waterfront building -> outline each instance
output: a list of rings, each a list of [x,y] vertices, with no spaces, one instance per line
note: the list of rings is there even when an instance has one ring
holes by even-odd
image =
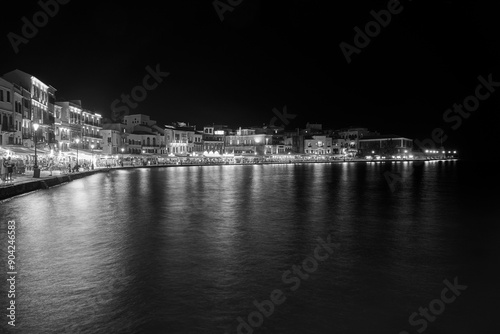
[[[331,154],[333,153],[332,146],[332,138],[325,135],[314,135],[312,136],[307,136],[304,140],[304,144],[305,154],[320,155]]]
[[[49,106],[49,97],[53,103],[51,95],[55,94],[56,89],[43,82],[34,76],[17,69],[4,74],[3,78],[8,81],[19,86],[19,90],[23,89],[30,93],[30,103],[29,103],[31,110],[31,123],[35,122],[40,125],[37,131],[37,145],[42,144],[48,145],[53,131],[54,119],[50,117]],[[24,93],[19,92],[24,96]]]
[[[287,150],[285,143],[285,138],[284,127],[274,126],[267,126],[265,125],[261,127],[253,127],[249,128],[255,131],[256,134],[265,134],[271,136],[271,140],[265,146],[264,155],[271,155],[286,154],[292,151],[290,146]]]
[[[165,129],[158,125],[156,121],[150,119],[150,116],[142,114],[124,115],[123,123],[126,129],[127,137],[124,151],[133,154],[166,154]]]
[[[102,154],[106,155],[110,155],[117,154],[121,153],[121,148],[128,150],[128,147],[123,140],[124,138],[124,133],[126,139],[129,135],[115,128],[107,128],[103,126],[103,128],[100,132],[102,137],[103,142],[102,149]]]
[[[22,96],[21,115],[22,113],[22,128],[21,126],[23,146],[30,147],[34,147],[32,121],[31,98],[31,92],[19,85],[14,84],[15,89],[19,91]]]
[[[390,134],[388,135],[368,135],[361,139],[359,139],[359,147],[361,155],[399,155],[410,154],[413,149],[413,140],[411,139],[400,136],[398,135]]]
[[[304,152],[304,139],[305,135],[301,133],[300,129],[296,129],[296,131],[289,132],[285,132],[284,137],[285,135],[284,144],[285,142],[285,147],[288,147],[291,153],[294,154],[303,154]]]
[[[224,152],[225,136],[229,134],[230,130],[227,126],[221,125],[213,125],[211,126],[205,126],[203,129],[203,151],[210,152],[217,152],[222,153]]]
[[[127,141],[128,147],[125,151],[132,154],[166,154],[166,148],[163,134],[157,132],[147,131],[137,129],[132,133],[127,135]]]
[[[195,131],[194,136],[194,141],[193,152],[197,154],[202,154],[204,151],[203,132],[201,131]],[[221,152],[223,151],[218,151]]]
[[[272,150],[273,136],[268,134],[256,134],[256,129],[243,129],[240,127],[239,129],[231,133],[225,137],[225,146],[224,153],[237,155],[248,154],[260,155],[271,154]]]
[[[102,116],[99,114],[89,110],[83,108],[82,113],[82,148],[90,150],[92,145],[94,145],[94,149],[98,150],[102,150],[102,137],[100,133],[102,129]]]
[[[102,138],[102,154],[109,155],[120,153],[122,153],[121,149],[123,148],[124,152],[128,152],[128,138],[129,134],[126,126],[123,121],[123,123],[102,123],[102,129],[100,130],[100,134]]]
[[[18,145],[20,140],[22,142],[20,123],[21,115],[16,112],[18,107],[17,103],[13,103],[15,99],[13,95],[14,89],[14,85],[5,79],[0,78],[0,145],[4,146],[7,145]]]
[[[336,144],[338,145],[334,147],[340,147],[340,151],[339,154],[344,154],[354,156],[358,154],[360,149],[359,144],[359,140],[367,136],[380,135],[376,132],[370,132],[367,128],[359,127],[348,127],[350,128],[345,128],[335,131],[335,138],[334,145]]]
[[[167,145],[167,153],[176,155],[181,156],[186,156],[191,155],[194,151],[195,146],[194,141],[196,130],[196,126],[190,126],[185,123],[181,122],[176,122],[172,125],[165,126],[165,134]]]
[[[76,139],[82,140],[82,115],[83,109],[80,100],[74,100],[70,101],[62,101],[56,102],[56,105],[61,107],[56,109],[55,128],[56,139],[59,144],[59,150],[62,152],[68,152],[71,148],[76,149],[77,146]],[[59,112],[60,110],[60,114],[56,114]]]
[[[47,142],[49,149],[54,150],[58,149],[57,141],[55,135],[55,109],[56,97],[55,95],[57,90],[53,87],[49,85],[47,90],[48,98],[47,104],[48,106],[48,121],[49,125],[47,128]],[[56,108],[59,109],[61,108]]]
[[[13,106],[14,124],[16,131],[14,135],[14,145],[19,145],[19,146],[23,145],[23,138],[22,134],[23,128],[22,129],[23,119],[23,105],[24,101],[23,92],[23,88],[16,84],[13,84]]]

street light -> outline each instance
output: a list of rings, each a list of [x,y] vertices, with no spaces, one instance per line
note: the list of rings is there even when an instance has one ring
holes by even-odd
[[[37,129],[39,128],[39,124],[37,123],[33,123],[34,132],[35,148],[35,157],[34,168],[34,172],[33,177],[35,178],[39,178],[40,176],[40,169],[38,168],[37,159]]]
[[[76,138],[75,141],[77,145],[77,156],[76,167],[77,172],[79,167],[78,151],[79,144],[80,140],[79,138]]]
[[[94,170],[94,166],[93,155],[94,144],[89,145],[91,146],[91,155],[92,153],[91,157],[92,161],[91,167],[93,171]]]
[[[123,155],[124,149],[122,146],[121,150],[122,156],[121,163],[122,168],[123,166]]]

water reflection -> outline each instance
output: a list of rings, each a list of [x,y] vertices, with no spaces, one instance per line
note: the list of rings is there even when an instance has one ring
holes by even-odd
[[[266,299],[274,288],[286,291],[288,300],[259,329],[263,332],[328,332],[335,329],[343,333],[398,331],[406,328],[408,315],[438,288],[444,278],[455,276],[474,265],[477,258],[463,251],[475,223],[486,227],[493,214],[484,209],[493,201],[480,193],[463,191],[464,184],[473,184],[465,167],[452,163],[427,163],[423,165],[380,163],[364,164],[343,163],[257,166],[220,166],[142,169],[97,174],[59,187],[38,192],[1,203],[0,216],[15,218],[18,223],[19,261],[23,279],[19,281],[20,329],[28,333],[61,332],[65,325],[72,322],[81,330],[95,333],[130,332],[135,333],[184,332],[236,332],[236,316],[245,317],[256,308],[252,301]],[[281,279],[282,273],[309,256],[319,237],[325,238],[329,235],[341,245],[337,252],[294,292]],[[498,229],[480,233],[474,247],[487,251],[497,241]],[[397,190],[392,192],[383,174],[389,168],[404,178]],[[5,240],[5,227],[0,237]]]

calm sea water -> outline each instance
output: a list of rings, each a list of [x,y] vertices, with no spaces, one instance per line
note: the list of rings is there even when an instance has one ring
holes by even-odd
[[[499,208],[496,167],[449,161],[428,163],[418,168],[411,163],[331,164],[219,166],[120,170],[99,174],[0,203],[2,269],[7,263],[7,220],[15,220],[17,237],[16,328],[7,325],[8,318],[4,315],[0,325],[5,332],[30,333],[239,333],[272,333],[415,333],[423,327],[409,325],[408,317],[440,296],[446,278],[452,283],[455,277],[468,288],[428,325],[424,333],[496,333],[500,296],[498,267],[499,241]],[[320,254],[328,259],[306,264],[311,272],[307,277],[289,271],[314,254],[320,238],[337,244],[330,255],[323,247]],[[282,290],[281,302],[260,319],[254,301],[270,300],[273,290]],[[393,192],[383,173],[389,169],[403,178]],[[2,279],[0,301],[3,309],[8,306],[6,279]],[[242,328],[238,316],[256,326]]]

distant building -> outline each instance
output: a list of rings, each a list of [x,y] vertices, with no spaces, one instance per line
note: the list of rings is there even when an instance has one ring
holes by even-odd
[[[387,135],[376,135],[366,136],[359,140],[359,144],[360,154],[367,155],[388,155],[410,153],[413,149],[413,140],[411,139],[400,136],[398,135],[391,134]]]
[[[268,154],[272,154],[272,135],[264,134],[256,134],[254,129],[241,129],[241,128],[235,132],[230,134],[225,137],[225,153],[236,154],[234,155],[248,154],[263,155]]]
[[[231,130],[227,126],[221,125],[214,125],[210,126],[205,126],[203,129],[203,139],[202,137],[203,145],[203,151],[212,152],[216,152],[223,153],[225,145],[225,136],[229,134]]]
[[[164,128],[159,126],[156,121],[150,119],[150,116],[142,114],[124,115],[123,124],[127,136],[124,143],[119,151],[123,148],[125,152],[132,154],[166,154],[167,150],[165,132]]]
[[[194,136],[194,144],[193,149],[194,153],[200,154],[204,152],[203,131],[195,131]]]
[[[124,148],[123,133],[125,133],[121,131],[116,129],[104,129],[100,131],[103,139],[102,154],[112,155],[122,153],[121,148]]]
[[[195,137],[200,138],[199,134],[197,134],[195,126],[189,126],[185,123],[181,122],[177,122],[172,125],[165,126],[165,135],[167,146],[167,153],[179,156],[186,156],[191,155],[195,152]],[[203,142],[198,142],[196,146],[199,151],[201,143]]]
[[[333,145],[335,149],[339,147],[339,154],[349,154],[354,156],[359,153],[359,140],[367,136],[378,135],[378,133],[369,131],[367,128],[359,127],[350,127],[335,131],[333,135]]]
[[[332,138],[325,135],[312,135],[314,136],[309,136],[304,139],[304,146],[305,154],[324,155],[333,153],[332,146]]]

